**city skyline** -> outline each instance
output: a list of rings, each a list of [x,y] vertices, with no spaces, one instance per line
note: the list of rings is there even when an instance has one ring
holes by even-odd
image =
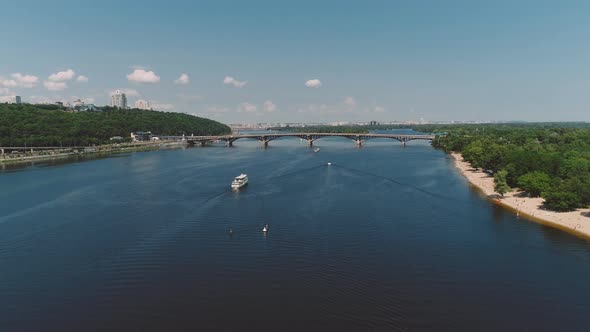
[[[504,1],[483,5],[464,1],[415,3],[406,1],[349,3],[304,1],[286,4],[264,1],[223,3],[174,1],[164,4],[148,1],[142,5],[120,4],[118,12],[110,11],[117,2],[107,1],[93,5],[86,15],[76,15],[77,8],[71,0],[54,2],[25,1],[6,5],[7,12],[31,14],[27,22],[12,14],[0,22],[0,36],[7,42],[0,63],[0,100],[17,94],[26,103],[80,100],[99,105],[110,105],[113,91],[120,90],[127,95],[129,105],[145,99],[154,110],[182,112],[210,118],[227,123],[249,123],[367,121],[445,121],[456,120],[479,121],[590,121],[588,90],[590,83],[587,61],[590,48],[584,41],[590,27],[584,15],[590,6],[582,2],[540,5],[536,2],[513,3]],[[117,25],[85,24],[89,16],[96,22],[116,20]],[[44,17],[68,17],[62,20],[51,20],[50,29],[43,28]],[[78,44],[84,45],[84,52],[77,51]]]

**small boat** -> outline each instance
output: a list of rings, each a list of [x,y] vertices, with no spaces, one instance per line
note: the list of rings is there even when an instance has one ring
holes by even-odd
[[[313,151],[317,153],[317,152],[321,150],[319,148],[315,148]]]
[[[330,162],[328,162],[327,165],[330,166],[333,164]]]
[[[238,189],[242,187],[248,183],[248,179],[247,175],[242,173],[233,180],[231,184],[231,188],[234,189]]]
[[[262,232],[265,233],[269,232],[268,231],[268,225],[265,225],[263,228]]]

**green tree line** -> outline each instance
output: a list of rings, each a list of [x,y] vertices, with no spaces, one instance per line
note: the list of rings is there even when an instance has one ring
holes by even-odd
[[[511,188],[519,188],[532,197],[543,197],[546,208],[557,211],[570,211],[590,205],[590,126],[586,123],[572,123],[552,124],[468,125],[438,126],[419,126],[415,129],[436,132],[446,132],[447,136],[440,136],[435,139],[433,146],[449,151],[459,152],[474,168],[480,168],[494,175],[496,192],[503,194]]]
[[[182,113],[150,111],[136,109],[122,110],[106,107],[100,112],[81,112],[73,113],[61,111],[57,105],[7,104],[0,104],[0,146],[81,146],[108,143],[110,138],[116,136],[129,137],[131,132],[140,131],[150,131],[155,135],[216,135],[227,134],[231,132],[229,127],[219,122]]]

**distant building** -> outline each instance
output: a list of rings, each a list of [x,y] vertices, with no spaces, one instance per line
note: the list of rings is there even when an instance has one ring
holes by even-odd
[[[77,99],[69,105],[68,109],[75,112],[96,111],[101,111],[93,104],[87,104],[79,99]]]
[[[132,132],[131,135],[131,139],[136,142],[139,141],[150,141],[152,137],[152,133],[149,131],[145,132],[141,131],[136,131],[138,132]]]
[[[116,90],[115,92],[116,93],[112,95],[112,100],[111,105],[112,107],[116,107],[120,109],[126,109],[127,107],[127,99],[125,93],[121,92],[120,90]]]
[[[0,102],[5,103],[17,104],[21,104],[21,96],[7,96],[5,97],[0,97]]]
[[[135,108],[145,110],[150,110],[150,105],[148,101],[141,99],[140,99],[136,101],[134,105],[135,105]]]

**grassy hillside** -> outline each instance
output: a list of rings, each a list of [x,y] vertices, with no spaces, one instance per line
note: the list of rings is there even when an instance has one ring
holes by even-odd
[[[59,110],[54,105],[8,104],[0,104],[0,146],[58,146],[99,144],[109,142],[109,138],[115,136],[129,137],[132,131],[150,131],[155,135],[213,135],[226,134],[232,132],[228,126],[212,120],[181,113],[147,111],[135,109],[129,110],[116,110],[109,108],[102,112],[88,112],[70,113]]]

